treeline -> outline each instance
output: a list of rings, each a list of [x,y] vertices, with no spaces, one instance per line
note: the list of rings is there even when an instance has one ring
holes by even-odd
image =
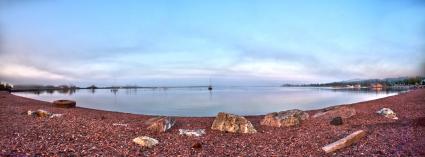
[[[19,91],[36,90],[58,90],[75,89],[79,89],[81,88],[74,85],[61,85],[57,86],[51,85],[15,85],[13,88],[14,91]]]
[[[13,85],[7,83],[1,82],[0,83],[0,91],[9,91],[10,92],[13,87]]]
[[[419,76],[415,77],[404,77],[396,78],[376,79],[359,80],[349,81],[344,81],[338,82],[324,83],[304,84],[287,84],[281,85],[288,87],[295,86],[322,87],[338,87],[349,86],[353,86],[357,85],[363,87],[368,87],[374,84],[380,84],[384,86],[390,87],[393,86],[404,86],[421,85],[425,85],[425,77]]]

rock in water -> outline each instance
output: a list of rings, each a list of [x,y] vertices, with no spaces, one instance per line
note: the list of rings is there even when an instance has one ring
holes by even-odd
[[[327,153],[330,153],[342,148],[349,146],[354,143],[358,141],[365,136],[366,136],[366,132],[362,130],[359,130],[337,141],[327,145],[321,148]]]
[[[260,125],[264,125],[276,127],[286,126],[286,127],[299,125],[301,122],[301,121],[305,120],[309,118],[309,114],[303,111],[296,109],[292,110],[277,112],[273,112],[266,115],[260,123],[262,124]]]
[[[76,107],[76,102],[71,100],[55,100],[57,101],[53,101],[53,106],[61,108],[72,108]]]
[[[211,128],[213,130],[217,130],[235,133],[255,133],[257,132],[253,126],[250,121],[248,121],[245,117],[223,112],[219,112],[214,121]]]
[[[193,136],[197,136],[197,137],[201,136],[205,134],[205,129],[198,129],[194,130],[184,129],[179,129],[179,133],[180,135]]]
[[[133,142],[137,144],[142,147],[146,147],[151,148],[159,143],[158,140],[155,139],[147,136],[141,136],[139,137],[138,137],[134,139],[133,138]]]
[[[340,117],[337,117],[333,118],[330,122],[331,125],[336,125],[336,126],[344,124],[343,123],[343,119]]]
[[[392,110],[388,108],[382,108],[381,110],[377,111],[377,113],[384,116],[388,118],[397,120],[399,118],[395,115],[397,114]]]
[[[352,117],[352,116],[356,115],[356,111],[353,107],[347,106],[336,106],[338,107],[333,107],[325,109],[324,110],[317,113],[312,116],[314,118],[320,117],[327,118],[337,117],[346,118]]]
[[[146,124],[149,124],[148,129],[151,130],[158,132],[165,132],[171,128],[175,123],[175,119],[172,117],[154,117],[156,118],[152,118],[147,121]]]

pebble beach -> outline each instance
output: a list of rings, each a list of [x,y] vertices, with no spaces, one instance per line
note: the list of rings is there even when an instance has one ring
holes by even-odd
[[[0,156],[179,156],[317,156],[425,156],[425,89],[417,89],[408,92],[375,100],[345,105],[355,108],[356,114],[349,118],[343,119],[342,125],[330,125],[329,119],[321,118],[310,118],[304,121],[300,125],[292,127],[273,127],[261,125],[260,122],[265,115],[253,116],[243,116],[252,123],[257,132],[252,134],[230,133],[210,129],[215,117],[175,117],[175,125],[166,132],[160,133],[147,129],[145,122],[157,115],[143,115],[97,110],[78,107],[72,108],[58,108],[53,106],[51,102],[46,102],[13,95],[6,92],[0,92]],[[367,132],[366,136],[352,145],[331,153],[327,153],[321,148],[358,130],[363,130]],[[144,148],[134,143],[133,139],[139,136],[147,136],[157,139],[159,144],[151,148]],[[34,117],[27,114],[29,110],[33,111],[39,109],[45,110],[63,116],[48,118]],[[205,129],[205,134],[199,137],[179,135],[179,129]],[[398,120],[391,119],[375,113],[382,108],[390,108],[397,114]],[[311,116],[321,111],[320,110],[305,111]]]

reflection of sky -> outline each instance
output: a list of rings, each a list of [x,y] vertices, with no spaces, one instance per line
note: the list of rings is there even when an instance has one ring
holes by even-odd
[[[71,99],[76,100],[78,106],[83,107],[106,110],[124,112],[143,114],[162,115],[197,116],[213,116],[218,112],[222,111],[245,115],[253,115],[264,114],[270,112],[292,109],[317,109],[329,106],[352,103],[375,99],[395,94],[391,92],[373,92],[342,91],[322,90],[314,88],[290,88],[268,87],[245,87],[235,88],[219,88],[212,91],[212,93],[205,89],[171,89],[163,90],[139,89],[130,93],[125,89],[120,89],[115,95],[108,89],[97,89],[94,94],[89,90],[79,90],[75,93],[71,95],[67,94],[61,94],[56,92],[52,94],[44,93],[38,95],[27,93],[15,93],[18,95],[42,100],[51,101],[59,99]]]
[[[415,75],[419,74],[423,60],[425,17],[425,3],[416,0],[384,1],[375,0],[313,1],[260,1],[252,0],[204,2],[188,0],[171,2],[167,1],[128,1],[124,2],[75,0],[71,1],[7,1],[0,1],[0,78],[13,83],[73,83],[78,85],[105,84],[172,85],[206,85],[210,76],[216,85],[251,85],[280,84],[286,82],[324,82],[358,78],[377,78],[394,76]]]

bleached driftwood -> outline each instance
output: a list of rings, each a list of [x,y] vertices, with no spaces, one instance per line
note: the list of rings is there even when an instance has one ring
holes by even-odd
[[[333,152],[339,149],[349,146],[354,143],[358,141],[366,135],[366,132],[363,130],[359,130],[337,141],[327,145],[323,147],[322,146],[322,151],[323,150],[327,153]]]

